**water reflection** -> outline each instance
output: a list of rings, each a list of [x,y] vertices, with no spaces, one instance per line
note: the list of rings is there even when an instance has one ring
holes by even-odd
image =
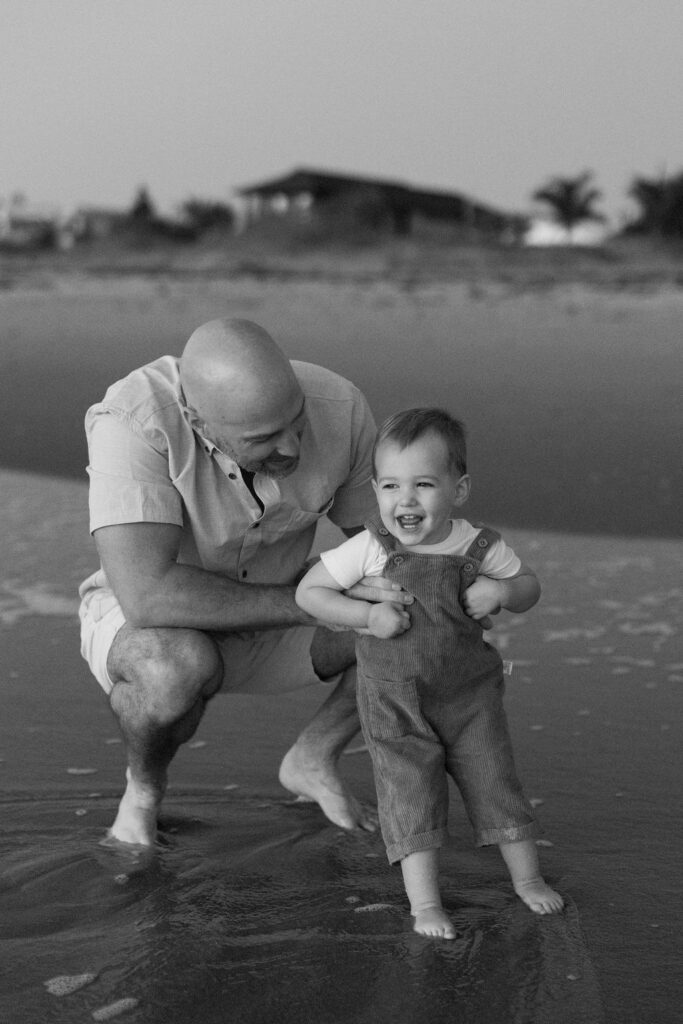
[[[147,856],[133,856],[97,843],[111,810],[108,803],[90,815],[88,828],[66,826],[67,803],[14,805],[3,845],[3,868],[0,874],[0,937],[9,979],[6,999],[13,1024],[31,1024],[38,1019],[50,1019],[58,1000],[62,1020],[74,1022],[119,999],[138,999],[125,1020],[165,1024],[223,1023],[228,1017],[246,1024],[290,1020],[303,1024],[378,1024],[428,1019],[437,1024],[456,1022],[598,1024],[603,1019],[598,988],[573,903],[562,917],[537,918],[512,896],[503,878],[474,874],[470,863],[444,893],[459,934],[454,942],[431,942],[412,932],[398,873],[388,870],[377,837],[349,835],[324,825],[316,813],[244,798],[233,800],[227,815],[224,800],[205,795],[169,821],[169,844]],[[44,986],[50,977],[94,973],[94,981],[70,995],[55,998]],[[464,856],[456,851],[445,858],[448,876],[456,879]]]

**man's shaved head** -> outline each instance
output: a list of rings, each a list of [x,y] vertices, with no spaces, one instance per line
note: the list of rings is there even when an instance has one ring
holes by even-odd
[[[200,326],[191,336],[184,349],[180,363],[180,377],[186,400],[204,421],[214,426],[244,424],[256,419],[266,419],[270,412],[288,402],[300,389],[290,363],[268,333],[253,321],[240,319],[217,319]]]
[[[244,469],[253,472],[263,471],[273,476],[284,476],[294,471],[298,463],[300,442],[305,422],[303,393],[289,361],[267,332],[254,322],[241,319],[217,319],[200,326],[188,340],[180,361],[180,378],[185,400],[196,425],[220,450],[229,455]]]

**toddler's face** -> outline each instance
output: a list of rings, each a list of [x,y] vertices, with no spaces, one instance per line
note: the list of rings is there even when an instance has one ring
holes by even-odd
[[[406,547],[425,544],[436,544],[446,539],[450,531],[450,519],[455,508],[466,500],[469,494],[469,476],[460,476],[449,467],[448,451],[444,440],[437,435],[424,435],[406,448],[402,448],[390,441],[381,444],[376,453],[376,478],[373,482],[378,501],[380,514],[385,527]]]

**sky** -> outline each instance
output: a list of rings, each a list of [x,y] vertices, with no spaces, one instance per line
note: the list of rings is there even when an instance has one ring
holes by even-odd
[[[53,204],[67,213],[80,204],[128,208],[140,186],[146,185],[159,208],[168,211],[190,197],[230,202],[236,189],[303,166],[387,178],[422,187],[452,190],[509,211],[529,211],[533,191],[555,175],[572,176],[591,169],[603,194],[601,209],[616,222],[633,209],[627,193],[634,176],[653,178],[683,171],[683,4],[678,0],[407,0],[0,0],[0,198],[23,192],[31,204]]]

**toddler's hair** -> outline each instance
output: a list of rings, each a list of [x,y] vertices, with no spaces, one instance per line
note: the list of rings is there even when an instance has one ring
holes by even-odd
[[[376,454],[380,446],[386,442],[396,443],[402,450],[429,432],[442,438],[446,444],[449,455],[449,468],[463,476],[467,471],[466,429],[463,423],[443,409],[434,407],[418,407],[393,414],[383,423],[379,429],[372,452],[373,472],[376,477]]]

